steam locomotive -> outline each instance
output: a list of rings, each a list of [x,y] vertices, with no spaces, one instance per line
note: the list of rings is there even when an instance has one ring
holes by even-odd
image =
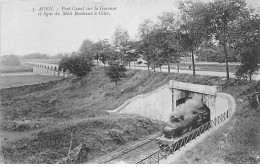
[[[182,136],[186,133],[189,132],[210,121],[210,110],[206,105],[199,101],[194,102],[200,104],[198,105],[192,105],[185,108],[184,107],[185,111],[181,111],[179,115],[177,114],[170,116],[170,123],[163,127],[162,130],[162,136],[156,139],[161,149],[171,144],[178,138]]]

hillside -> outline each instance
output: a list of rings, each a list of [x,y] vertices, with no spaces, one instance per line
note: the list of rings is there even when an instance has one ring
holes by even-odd
[[[88,158],[90,160],[94,158],[111,152],[122,147],[160,130],[163,123],[136,115],[123,115],[109,114],[106,110],[115,109],[128,99],[142,93],[146,93],[156,89],[163,85],[167,84],[170,79],[201,84],[212,85],[223,85],[226,92],[230,93],[236,97],[249,94],[256,90],[257,86],[255,82],[241,86],[248,89],[241,91],[237,83],[227,86],[224,81],[217,77],[197,76],[196,80],[193,80],[191,75],[177,74],[153,73],[149,74],[145,71],[139,71],[129,70],[126,77],[118,86],[120,94],[119,98],[116,98],[116,91],[114,83],[110,82],[109,78],[105,76],[104,68],[98,67],[88,76],[83,79],[84,86],[81,86],[78,78],[72,78],[40,84],[32,86],[24,86],[17,88],[4,89],[0,91],[1,97],[1,134],[4,139],[2,146],[2,153],[6,163],[54,163],[67,155],[72,137],[72,149],[81,143],[85,143],[91,150]]]

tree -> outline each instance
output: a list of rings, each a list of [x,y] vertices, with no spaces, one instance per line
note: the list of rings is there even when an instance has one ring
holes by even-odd
[[[177,31],[180,25],[180,21],[177,14],[173,12],[165,12],[160,16],[159,17],[159,22],[157,32],[156,39],[158,46],[158,51],[163,53],[160,55],[164,56],[165,60],[167,60],[168,66],[168,73],[170,73],[170,65],[173,61],[173,59],[177,59],[179,51],[179,44],[177,36]]]
[[[110,44],[109,44],[107,39],[103,40],[101,40],[97,42],[92,45],[92,49],[94,54],[94,58],[97,62],[98,64],[98,59],[99,61],[100,59],[105,66],[105,62],[109,59],[108,57],[109,55],[107,54],[111,48],[109,47],[111,47]]]
[[[153,65],[154,73],[155,71],[156,66],[159,66],[161,70],[162,63],[163,63],[167,62],[168,58],[168,53],[166,49],[165,51],[165,47],[167,47],[167,41],[165,41],[165,37],[163,31],[163,30],[158,27],[156,27],[148,33],[145,38],[147,44],[149,49],[147,52],[149,54],[150,62],[149,60],[149,65]]]
[[[86,57],[89,57],[89,59],[94,59],[94,44],[91,40],[87,39],[85,40],[84,40],[79,50],[80,53]]]
[[[160,31],[157,35],[158,39],[157,37],[158,48],[157,55],[161,55],[160,61],[163,62],[167,62],[168,66],[168,73],[170,73],[170,66],[173,61],[173,57],[176,57],[177,55],[178,50],[176,41],[173,34],[172,33],[163,31],[163,29],[158,30]]]
[[[140,56],[138,50],[137,52],[138,46],[139,43],[136,41],[130,41],[129,40],[128,45],[129,46],[125,47],[125,51],[124,62],[125,60],[128,64],[130,69],[130,63],[133,62],[134,62],[134,67],[135,65],[135,63]]]
[[[237,25],[239,25],[236,30],[235,28],[236,40],[234,46],[236,53],[240,55],[241,57],[241,64],[237,69],[236,73],[235,74],[237,78],[242,78],[247,79],[248,77],[251,81],[253,73],[257,70],[258,70],[258,63],[260,58],[259,43],[259,26],[260,18],[258,14],[253,14],[255,15],[248,15],[248,17],[240,20]]]
[[[223,48],[224,53],[225,57],[227,80],[228,82],[229,78],[229,72],[227,47],[231,46],[233,41],[232,35],[234,26],[235,25],[237,24],[238,20],[243,19],[245,15],[246,16],[248,11],[246,8],[246,4],[244,0],[216,0],[213,2],[209,2],[209,6],[210,12],[207,14],[209,22],[209,26],[207,26],[210,34],[212,35],[214,39],[218,41],[219,43]]]
[[[188,1],[184,2],[180,2],[179,8],[181,12],[181,17],[182,23],[178,31],[178,35],[179,43],[182,47],[182,50],[190,52],[192,58],[193,72],[193,76],[195,79],[195,65],[194,52],[199,46],[202,42],[203,38],[207,37],[207,25],[208,21],[206,13],[207,15],[208,10],[207,5],[202,2],[196,1]]]
[[[149,39],[148,34],[153,30],[155,25],[154,24],[151,20],[146,19],[146,20],[142,21],[144,22],[140,24],[139,29],[140,38],[141,38],[139,47],[138,48],[138,52],[139,52],[144,55],[143,56],[144,60],[146,60],[147,67],[148,69],[148,73],[150,73],[150,68],[149,68],[151,63],[151,59],[150,55],[151,47],[149,43]]]
[[[16,55],[10,54],[12,55],[7,55],[3,56],[3,62],[2,60],[3,65],[10,66],[20,66],[21,64],[21,63],[18,56]]]
[[[70,57],[64,57],[59,63],[59,68],[65,70],[65,71],[67,70],[71,73],[75,75],[80,78],[81,82],[81,85],[83,85],[82,78],[91,72],[93,67],[94,67],[93,61],[88,57],[87,57],[80,53],[77,54]]]
[[[123,63],[125,54],[126,54],[126,50],[129,45],[129,36],[127,30],[123,29],[125,28],[120,27],[116,27],[116,29],[114,33],[112,39],[113,37],[113,44],[115,48],[116,53],[117,52],[121,54],[118,54],[120,59],[121,63]]]
[[[118,82],[122,80],[122,78],[126,77],[125,71],[126,73],[127,69],[117,61],[110,61],[106,71],[106,75],[110,78],[111,82],[114,82],[116,87],[117,96],[118,98],[118,90],[117,86]]]

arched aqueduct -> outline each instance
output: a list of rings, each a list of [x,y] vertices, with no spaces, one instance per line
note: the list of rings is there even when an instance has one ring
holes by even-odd
[[[69,71],[64,71],[63,69],[59,69],[59,65],[55,64],[40,63],[32,62],[27,62],[23,65],[28,66],[33,68],[33,72],[38,73],[42,75],[52,75],[66,78],[70,76],[71,76],[73,75],[68,72]]]

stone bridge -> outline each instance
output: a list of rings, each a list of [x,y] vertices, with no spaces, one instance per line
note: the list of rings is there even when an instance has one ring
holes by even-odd
[[[201,99],[204,104],[210,109],[210,116],[211,120],[225,112],[229,111],[228,112],[229,118],[235,110],[235,103],[233,97],[227,94],[221,92],[221,87],[215,86],[210,86],[194,84],[175,81],[171,80],[168,85],[166,85],[156,90],[146,94],[142,94],[132,98],[116,109],[107,111],[109,112],[122,113],[134,114],[138,114],[149,118],[163,121],[168,122],[171,114],[175,111],[178,102],[182,99],[189,97],[193,98],[194,97]]]
[[[63,69],[59,69],[59,65],[57,64],[40,63],[32,62],[27,62],[23,64],[26,66],[28,66],[33,68],[33,72],[38,73],[42,75],[52,75],[66,78],[73,75],[68,72],[69,71],[64,71]]]
[[[227,102],[223,99],[217,96],[217,93],[222,91],[222,88],[218,86],[211,86],[194,84],[182,82],[178,82],[173,80],[171,80],[169,84],[169,87],[171,91],[172,95],[172,112],[174,112],[178,104],[177,103],[183,99],[189,98],[187,97],[194,98],[196,95],[196,98],[202,101],[210,110],[210,117],[212,121],[217,115],[218,117],[218,113],[225,112],[228,110],[222,107],[223,106],[229,107],[228,106]]]

